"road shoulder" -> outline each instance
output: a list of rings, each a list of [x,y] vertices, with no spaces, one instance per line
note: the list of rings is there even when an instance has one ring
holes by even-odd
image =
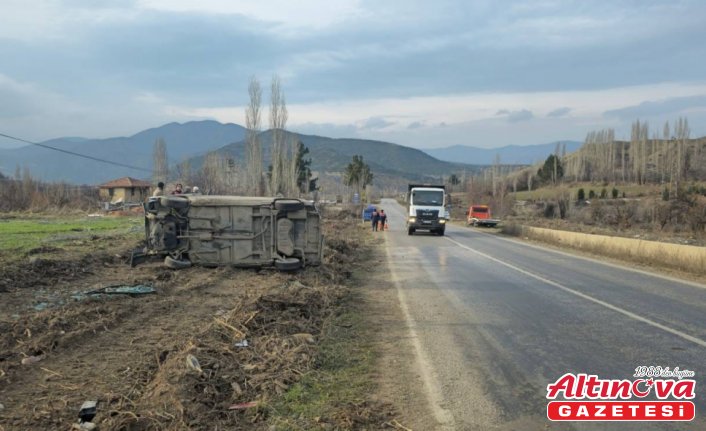
[[[383,251],[384,242],[380,241],[381,246],[376,248],[376,261],[380,262],[368,274],[363,290],[364,307],[368,316],[369,328],[374,338],[374,348],[377,354],[375,369],[378,386],[378,397],[392,404],[399,413],[399,423],[409,428],[423,430],[438,429],[438,424],[427,401],[422,377],[418,371],[416,355],[404,314],[398,297],[397,288],[391,276],[387,262],[387,254]]]

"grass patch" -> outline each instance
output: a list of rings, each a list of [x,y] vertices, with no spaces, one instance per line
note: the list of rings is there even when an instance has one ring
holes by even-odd
[[[117,235],[139,238],[145,234],[142,228],[143,216],[99,217],[93,218],[72,215],[59,217],[53,216],[40,217],[36,216],[17,218],[7,218],[0,220],[0,253],[4,254],[13,253],[21,253],[48,244],[55,247],[60,247],[78,241],[96,236]]]
[[[614,186],[618,190],[620,198],[624,192],[627,198],[645,197],[646,196],[659,197],[663,189],[660,185],[648,184],[643,185],[633,184],[608,184],[584,182],[582,183],[573,183],[568,185],[550,186],[544,186],[531,191],[522,191],[510,194],[515,200],[540,200],[555,199],[564,194],[569,193],[572,199],[576,199],[579,189],[584,188],[585,198],[588,199],[590,190],[593,190],[596,196],[600,196],[601,190],[605,188],[609,199],[611,198],[611,192]]]
[[[270,422],[275,430],[348,429],[352,423],[360,424],[365,422],[376,423],[381,413],[380,407],[370,403],[370,394],[376,392],[371,377],[375,360],[374,349],[362,309],[361,299],[356,295],[347,298],[341,306],[343,312],[333,317],[326,325],[315,368],[294,385],[279,399],[274,401],[268,406]]]

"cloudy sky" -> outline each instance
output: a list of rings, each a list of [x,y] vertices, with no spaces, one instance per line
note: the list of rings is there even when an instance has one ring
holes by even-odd
[[[660,129],[664,121],[688,116],[693,135],[706,135],[706,1],[607,1],[287,0],[1,0],[0,25],[0,132],[37,141],[63,136],[102,137],[128,135],[169,122],[208,119],[243,124],[248,80],[253,75],[267,87],[273,74],[280,75],[289,108],[289,129],[329,136],[380,139],[420,148],[462,144],[486,147],[545,143],[562,139],[582,140],[588,131],[612,126],[618,138],[629,137],[630,122],[640,118]],[[12,145],[6,140],[0,140],[0,146]]]

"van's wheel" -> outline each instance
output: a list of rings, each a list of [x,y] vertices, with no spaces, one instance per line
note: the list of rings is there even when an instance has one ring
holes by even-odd
[[[408,235],[413,235],[415,231],[413,228],[408,228]]]
[[[184,259],[175,259],[170,256],[166,256],[164,260],[164,264],[169,268],[174,269],[185,269],[191,267],[192,265],[191,261]]]
[[[439,229],[437,232],[439,236],[444,236],[445,232],[445,229]]]
[[[279,200],[274,202],[274,208],[279,211],[293,212],[301,210],[305,208],[305,204],[302,202],[293,200],[285,201]]]
[[[274,264],[275,268],[281,271],[294,271],[302,267],[302,263],[300,259],[288,257],[286,258],[275,259]]]

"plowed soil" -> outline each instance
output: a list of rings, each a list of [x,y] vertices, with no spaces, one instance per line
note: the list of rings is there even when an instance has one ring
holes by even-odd
[[[176,271],[167,269],[158,261],[131,268],[126,262],[128,250],[138,244],[121,244],[116,252],[65,256],[57,249],[33,250],[21,264],[5,265],[0,270],[0,405],[0,430],[70,430],[77,422],[80,405],[87,400],[99,401],[95,422],[100,430],[201,429],[266,429],[267,403],[284,392],[315,365],[317,346],[324,321],[331,315],[345,291],[346,280],[359,263],[357,236],[361,232],[354,221],[326,221],[326,264],[286,275],[272,269],[194,268]],[[153,286],[157,293],[140,295],[84,295],[89,291],[114,284]],[[321,418],[323,428],[339,428],[335,418]],[[376,429],[374,417],[359,428]],[[196,357],[197,366],[187,364]]]

